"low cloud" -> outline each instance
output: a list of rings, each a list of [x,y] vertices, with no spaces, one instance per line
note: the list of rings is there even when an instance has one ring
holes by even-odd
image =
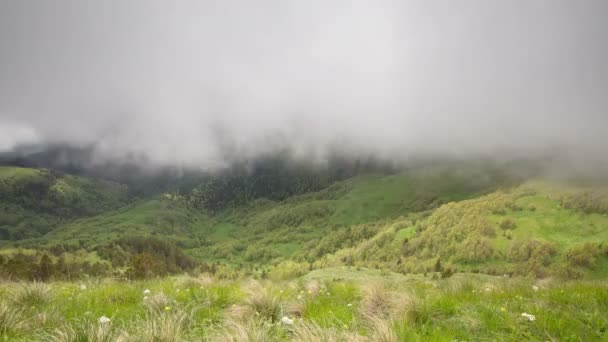
[[[608,144],[608,95],[607,2],[551,0],[527,1],[294,1],[225,1],[214,3],[202,1],[105,1],[93,3],[63,0],[51,2],[4,1],[0,6],[0,149],[9,150],[23,143],[65,143],[75,146],[95,146],[97,157],[114,159],[143,154],[154,164],[214,167],[234,156],[250,156],[287,147],[300,156],[320,158],[331,150],[364,155],[370,154],[401,160],[420,155],[483,156],[525,156],[550,152],[598,161]]]

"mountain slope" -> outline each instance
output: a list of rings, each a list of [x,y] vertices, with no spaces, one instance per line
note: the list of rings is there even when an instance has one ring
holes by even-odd
[[[498,191],[478,198],[446,204],[436,209],[426,217],[415,215],[388,223],[376,236],[352,248],[341,250],[329,259],[331,264],[348,260],[354,264],[383,267],[406,273],[423,273],[451,267],[464,271],[494,274],[513,274],[541,276],[556,275],[570,277],[580,277],[586,275],[594,277],[604,277],[608,275],[608,218],[605,212],[584,211],[575,207],[573,203],[581,203],[580,198],[585,198],[587,207],[597,208],[589,203],[589,193],[607,193],[597,187],[587,188],[535,181],[526,183],[514,188]]]
[[[252,266],[275,264],[288,259],[313,261],[324,255],[372,236],[382,227],[384,222],[408,213],[431,209],[443,203],[473,197],[491,190],[503,181],[500,177],[487,175],[481,178],[479,172],[448,172],[444,167],[412,170],[388,176],[378,175],[359,176],[333,185],[321,191],[291,197],[283,201],[276,202],[264,199],[259,199],[244,205],[219,212],[209,213],[191,206],[188,195],[165,194],[89,218],[80,219],[63,225],[38,241],[29,241],[40,246],[51,246],[58,243],[84,246],[90,250],[109,243],[113,240],[130,236],[154,236],[172,241],[201,260],[227,263],[233,265],[248,264]]]
[[[162,240],[167,251],[178,248],[196,259],[242,273],[270,272],[271,276],[282,277],[302,274],[310,269],[344,265],[384,269],[402,273],[421,273],[443,270],[538,276],[599,277],[607,276],[608,206],[608,190],[597,186],[580,186],[544,181],[520,182],[504,170],[480,165],[463,164],[415,167],[392,175],[368,174],[337,182],[322,190],[275,201],[261,198],[218,211],[207,211],[193,204],[191,194],[167,193],[129,203],[124,195],[125,188],[114,183],[53,173],[45,170],[2,168],[3,185],[12,192],[4,192],[2,202],[5,213],[15,209],[17,225],[11,226],[4,215],[4,227],[11,235],[21,230],[31,232],[34,221],[42,216],[50,231],[12,244],[37,250],[70,251],[89,260],[100,260],[122,268],[136,246]]]
[[[87,178],[63,174],[45,169],[38,169],[11,167],[0,167],[0,240],[15,240],[39,236],[51,230],[59,224],[79,217],[96,215],[102,212],[120,207],[127,202],[126,187],[116,183],[97,179]]]

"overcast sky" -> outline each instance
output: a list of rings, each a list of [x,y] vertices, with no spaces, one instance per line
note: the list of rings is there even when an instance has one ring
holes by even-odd
[[[317,0],[197,1],[68,1],[0,0],[0,150],[8,150],[21,143],[68,143],[76,145],[96,144],[100,156],[118,157],[132,152],[145,154],[155,162],[208,166],[222,160],[227,152],[250,155],[287,146],[302,154],[321,155],[331,147],[400,158],[427,153],[464,155],[503,153],[526,154],[560,147],[601,158],[608,141],[608,0],[580,0],[338,1]]]

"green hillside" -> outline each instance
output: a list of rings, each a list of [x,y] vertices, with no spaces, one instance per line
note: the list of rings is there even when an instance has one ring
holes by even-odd
[[[3,194],[3,228],[10,234],[29,232],[28,238],[11,243],[9,247],[52,252],[58,258],[63,250],[74,258],[105,263],[118,270],[126,267],[129,258],[146,244],[162,244],[161,250],[178,250],[230,277],[246,274],[284,278],[303,274],[311,269],[344,266],[364,267],[406,274],[459,271],[503,275],[557,276],[569,278],[590,277],[598,278],[608,275],[608,222],[605,189],[595,186],[579,186],[547,181],[529,181],[522,183],[503,170],[483,165],[417,166],[391,175],[367,174],[336,182],[324,189],[275,201],[261,198],[217,211],[208,211],[193,204],[191,193],[165,193],[127,203],[125,187],[114,183],[66,175],[58,175],[46,170],[2,168],[3,186],[10,191]],[[44,227],[38,234],[31,233],[36,222]]]
[[[62,225],[48,234],[44,238],[23,242],[29,245],[49,247],[58,243],[83,246],[90,250],[122,237],[137,236],[148,236],[159,237],[172,241],[200,260],[233,264],[270,265],[289,259],[302,261],[315,259],[373,236],[387,221],[408,213],[431,209],[450,201],[468,198],[491,190],[499,183],[498,179],[488,178],[481,180],[476,174],[448,172],[444,169],[430,169],[410,171],[388,176],[378,175],[359,176],[333,185],[321,191],[291,197],[283,201],[276,202],[264,199],[260,199],[239,207],[227,209],[218,213],[210,213],[191,206],[187,195],[164,194],[95,216],[76,220]]]
[[[329,265],[347,260],[354,264],[384,268],[403,273],[422,273],[450,269],[499,275],[503,274],[530,275],[538,277],[554,276],[575,277],[588,276],[598,278],[608,276],[608,214],[588,198],[602,199],[603,190],[596,187],[588,188],[537,181],[525,183],[517,187],[504,189],[473,199],[446,204],[424,215],[413,215],[387,223],[376,236],[351,248],[343,250],[327,258]]]
[[[79,177],[55,172],[50,170],[12,167],[0,167],[0,240],[17,240],[40,236],[50,231],[60,224],[75,218],[94,215],[123,206],[127,202],[126,188],[120,184],[96,179]]]

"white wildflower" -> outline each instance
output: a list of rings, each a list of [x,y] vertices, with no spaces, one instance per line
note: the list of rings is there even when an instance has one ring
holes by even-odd
[[[298,295],[297,298],[299,300],[303,299],[302,298],[302,295]]]
[[[86,290],[87,288],[88,287],[84,284],[81,284],[80,287],[81,290]]]
[[[485,292],[489,292],[492,290],[488,287],[486,287],[485,290]]]
[[[103,325],[108,323],[112,320],[111,319],[105,316],[101,316],[99,319],[99,323]]]
[[[144,296],[143,299],[144,301],[148,300],[149,297],[148,296]]]
[[[177,289],[176,292],[180,292],[180,289]]]
[[[143,292],[144,295],[148,295],[152,292],[148,289],[145,289]]]
[[[539,287],[534,285],[533,284],[532,288],[534,291],[538,291],[539,289]]]
[[[535,321],[535,319],[536,319],[534,315],[530,314],[524,312],[520,315],[530,321]]]
[[[352,305],[353,304],[349,303],[348,302],[347,307],[352,307]]]
[[[282,317],[281,322],[284,324],[289,325],[293,325],[294,321],[288,317],[287,316],[283,316],[285,317]]]

